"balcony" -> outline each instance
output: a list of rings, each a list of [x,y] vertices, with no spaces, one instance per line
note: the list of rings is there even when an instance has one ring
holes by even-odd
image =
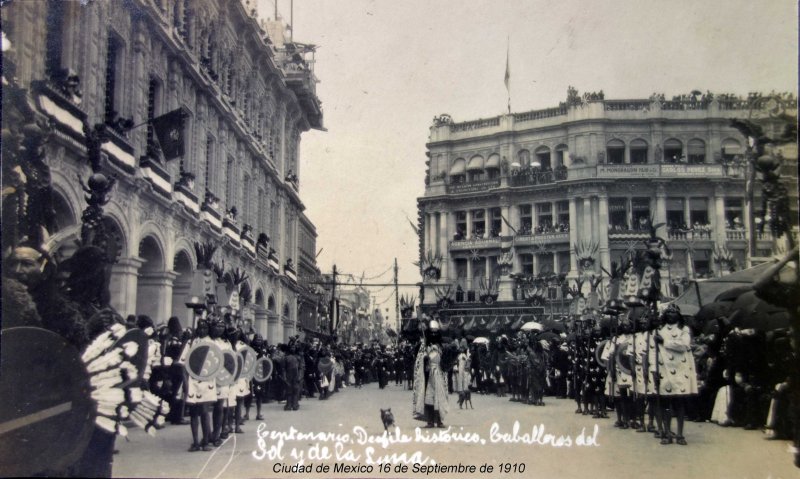
[[[447,193],[452,194],[470,193],[484,191],[494,188],[500,187],[500,178],[496,179],[485,180],[473,182],[455,183],[447,185]]]
[[[738,240],[745,241],[749,238],[746,230],[742,229],[736,229],[732,230],[727,228],[726,233],[726,240],[730,241],[734,241]]]
[[[492,238],[480,238],[468,239],[454,240],[450,242],[450,250],[468,250],[486,248],[499,248],[501,244],[501,237],[494,237]]]
[[[650,238],[650,234],[648,230],[641,230],[619,229],[609,229],[608,233],[608,237],[610,241],[646,240]]]
[[[713,240],[713,230],[710,228],[688,229],[684,230],[682,229],[674,228],[667,231],[668,240],[679,240],[692,241],[703,240],[708,241]]]
[[[568,175],[568,168],[557,168],[556,170],[542,171],[528,168],[513,172],[509,178],[509,186],[528,186],[544,184],[551,184],[557,181],[562,181],[567,179]]]

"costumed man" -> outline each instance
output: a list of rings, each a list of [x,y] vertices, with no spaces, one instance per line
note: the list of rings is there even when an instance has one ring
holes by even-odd
[[[231,393],[235,396],[234,411],[235,426],[234,433],[243,433],[241,426],[243,423],[243,412],[245,399],[250,393],[249,378],[243,377],[239,377],[235,383],[231,388]],[[245,337],[241,329],[237,328],[232,331],[230,339],[234,351],[240,351],[244,349],[248,346],[244,341]]]
[[[167,372],[167,376],[171,386],[169,393],[170,409],[169,421],[175,425],[186,424],[183,418],[184,412],[183,401],[181,396],[181,392],[183,383],[183,368],[178,364],[184,344],[183,333],[179,318],[173,316],[168,320],[166,333],[162,338],[162,363]]]
[[[601,354],[601,358],[607,360],[609,370],[606,379],[606,395],[613,399],[617,416],[614,426],[624,429],[631,427],[638,428],[633,412],[632,385],[633,381],[630,369],[628,368],[630,356],[629,348],[632,340],[629,321],[622,321],[619,325],[618,333],[606,342],[604,350]],[[624,364],[628,360],[628,365]]]
[[[438,321],[432,320],[427,331],[428,336],[427,340],[428,344],[423,361],[424,373],[424,409],[427,423],[425,427],[430,428],[435,427],[444,428],[443,421],[448,411],[448,399],[446,378],[441,366],[442,357],[441,338],[441,331]]]
[[[661,367],[658,386],[662,401],[662,415],[664,423],[664,434],[660,443],[665,445],[673,442],[673,435],[671,429],[671,420],[674,415],[677,423],[677,434],[674,438],[679,445],[687,445],[683,432],[685,413],[685,398],[698,393],[697,377],[694,358],[691,348],[691,335],[689,327],[685,325],[679,308],[671,304],[662,314],[662,320],[664,324],[658,331],[655,338],[658,351],[658,362]]]
[[[640,398],[644,398],[645,404],[637,404],[637,418],[641,419],[639,428],[636,432],[652,432],[658,435],[661,423],[659,415],[659,429],[655,426],[654,421],[657,415],[656,393],[654,377],[655,347],[654,342],[655,332],[658,328],[658,318],[645,313],[638,318],[640,326],[634,336],[634,342],[633,349],[635,349],[634,362],[634,368],[635,380],[633,386],[635,395]],[[644,414],[648,416],[647,425],[645,428]]]
[[[267,381],[261,382],[253,379],[251,385],[252,392],[256,406],[256,420],[263,420],[262,412],[262,403],[266,401],[267,397]],[[251,346],[255,351],[257,356],[257,360],[263,357],[269,357],[267,345],[263,338],[259,333],[254,335]]]
[[[471,381],[470,366],[471,362],[468,351],[467,346],[463,345],[457,358],[455,366],[456,370],[454,385],[454,390],[459,394],[458,404],[461,409],[467,395],[464,394],[468,391]]]
[[[412,406],[414,419],[425,420],[425,396],[424,392],[425,386],[425,368],[424,368],[426,352],[427,348],[424,334],[418,346],[417,352],[414,364],[413,377],[413,383]]]
[[[299,399],[303,370],[302,365],[303,359],[298,356],[297,349],[296,340],[292,339],[289,343],[287,353],[283,359],[283,378],[286,389],[286,402],[284,410],[291,411],[299,410]]]
[[[217,447],[221,446],[223,440],[227,438],[229,433],[227,429],[228,421],[228,400],[231,386],[228,384],[217,383],[216,396],[212,414],[212,444]],[[209,335],[212,341],[219,347],[221,351],[232,350],[231,344],[224,339],[225,329],[225,325],[223,321],[219,320],[211,320]]]
[[[191,430],[193,442],[189,449],[190,452],[211,450],[211,409],[217,398],[216,380],[201,381],[192,377],[187,374],[184,378],[184,389],[187,405],[189,405],[191,418]],[[198,344],[215,344],[209,336],[209,322],[202,318],[197,324],[195,337],[187,343],[179,359],[179,364],[186,365],[189,357],[189,353],[192,347]],[[200,427],[202,431],[202,440],[200,440],[199,433]]]

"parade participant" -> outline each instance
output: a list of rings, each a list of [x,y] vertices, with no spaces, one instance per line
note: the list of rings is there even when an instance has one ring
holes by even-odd
[[[190,452],[211,450],[210,444],[211,436],[211,409],[216,399],[216,384],[214,380],[201,381],[187,375],[184,382],[186,402],[189,406],[191,418],[191,430],[193,442],[189,449]],[[198,321],[195,337],[187,343],[179,359],[179,364],[185,365],[188,360],[189,352],[193,345],[208,343],[213,344],[213,340],[209,336],[209,324],[207,320],[202,319]],[[199,428],[202,428],[202,441],[199,440]]]
[[[685,326],[679,308],[674,305],[670,305],[661,316],[664,324],[658,331],[655,339],[658,345],[658,362],[662,367],[660,373],[659,393],[662,398],[662,412],[664,423],[664,434],[660,444],[671,444],[673,440],[671,425],[672,416],[676,416],[677,428],[677,434],[674,438],[679,445],[687,445],[683,432],[685,409],[684,398],[698,393],[696,370],[691,348],[691,334],[689,328]]]
[[[214,446],[218,447],[222,444],[222,440],[228,437],[228,433],[227,429],[229,413],[228,404],[228,400],[230,392],[230,385],[217,384],[215,401],[212,412],[212,437],[211,441]],[[225,325],[223,321],[215,319],[210,322],[210,328],[209,335],[212,341],[223,351],[232,350],[231,344],[224,339],[225,329]]]
[[[544,406],[543,398],[546,380],[546,361],[544,349],[542,345],[533,335],[530,340],[529,347],[527,353],[527,389],[526,393],[527,399],[527,404],[539,406]]]
[[[148,337],[148,359],[142,380],[143,380],[142,388],[153,391],[155,384],[152,384],[151,377],[153,372],[153,368],[161,365],[161,349],[159,343],[154,339],[155,331],[154,324],[151,318],[146,315],[139,315],[136,322],[136,327],[144,332]]]
[[[297,355],[297,346],[294,339],[288,344],[287,352],[283,359],[283,379],[286,389],[286,403],[284,409],[287,411],[299,409],[299,397],[303,371],[302,364],[303,360]]]
[[[262,411],[262,404],[266,401],[267,395],[267,382],[260,382],[253,379],[251,385],[251,390],[256,406],[256,420],[263,420]],[[269,357],[267,345],[263,338],[260,334],[255,334],[251,346],[256,352],[257,360],[263,357]]]
[[[646,313],[638,317],[639,329],[634,335],[633,346],[629,349],[633,349],[634,375],[633,391],[636,397],[634,405],[635,416],[639,422],[638,432],[659,432],[654,423],[657,410],[656,406],[654,381],[653,376],[654,370],[650,369],[654,364],[654,332],[657,328],[657,321],[650,321],[651,315]],[[648,414],[648,420],[645,428],[644,414]]]
[[[607,342],[601,357],[608,361],[608,372],[606,380],[606,395],[613,398],[617,419],[613,426],[625,429],[629,427],[638,428],[633,411],[632,385],[633,381],[631,372],[625,362],[629,360],[631,353],[628,349],[632,340],[630,324],[627,320],[619,323],[618,334],[614,336]]]
[[[249,378],[240,377],[230,388],[229,397],[229,411],[233,415],[229,418],[229,422],[233,423],[234,428],[233,432],[239,434],[244,432],[241,428],[243,421],[244,398],[250,394],[249,383]],[[234,351],[239,351],[248,346],[243,340],[244,336],[240,328],[228,328],[228,338]]]
[[[444,427],[443,421],[448,411],[448,400],[445,375],[441,367],[442,356],[440,327],[437,321],[432,320],[427,331],[427,344],[425,356],[423,358],[424,378],[421,384],[424,385],[424,410],[428,428],[436,427],[440,428]]]
[[[470,367],[471,362],[469,356],[467,346],[462,346],[454,366],[456,371],[455,373],[454,390],[459,396],[458,403],[460,408],[461,408],[465,399],[465,392],[469,390],[469,386],[471,382]]]
[[[162,359],[162,363],[165,368],[170,387],[168,400],[170,401],[170,412],[168,419],[172,424],[177,425],[186,423],[183,418],[184,412],[183,401],[180,393],[182,389],[184,372],[183,368],[178,364],[183,347],[185,343],[180,320],[174,316],[168,319],[166,332],[162,339],[162,347],[161,351]]]

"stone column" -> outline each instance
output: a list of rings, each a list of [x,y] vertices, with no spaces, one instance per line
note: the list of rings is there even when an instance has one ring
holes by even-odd
[[[666,192],[664,184],[658,184],[656,192],[656,199],[655,224],[666,223]],[[666,238],[666,226],[661,226],[655,233],[662,238]]]
[[[254,328],[258,334],[262,335],[262,337],[267,338],[268,334],[268,314],[266,309],[262,306],[255,306],[254,309],[255,320],[254,321]],[[316,322],[316,316],[315,319]]]
[[[500,236],[508,236],[512,234],[505,221],[501,221],[501,227]],[[502,205],[501,208],[501,213],[502,217],[509,221],[510,221],[509,210],[510,209],[508,205]]]
[[[270,345],[275,345],[282,341],[282,336],[278,335],[282,333],[279,329],[279,315],[276,313],[268,313],[267,320],[267,335],[265,339],[269,342]]]
[[[472,219],[473,211],[471,210],[467,210],[466,213],[466,230],[465,235],[466,239],[471,239],[472,237],[473,217]]]
[[[629,143],[625,143],[624,152],[624,161],[623,159],[624,164],[630,164],[631,162],[630,151],[630,147]]]
[[[609,221],[608,208],[608,194],[604,191],[598,195],[598,230],[599,244],[600,262],[601,266],[607,270],[610,270],[610,254],[608,234],[608,225]]]
[[[715,187],[714,196],[714,208],[716,220],[712,225],[715,233],[717,246],[724,247],[726,243],[726,225],[724,199],[724,188],[719,185]]]
[[[492,256],[486,256],[485,259],[485,277],[487,281],[492,275],[492,271],[491,262]]]
[[[172,311],[172,290],[173,282],[177,275],[176,273],[169,271],[140,274],[137,284],[136,307],[136,314],[142,314],[150,316],[155,323],[166,320],[170,315]]]
[[[466,287],[467,291],[472,289],[473,279],[472,260],[471,257],[468,257],[466,261],[467,270]]]
[[[111,306],[122,316],[126,316],[130,314],[136,314],[136,306],[138,271],[145,261],[138,257],[120,258],[116,263],[111,266],[111,275],[109,287],[111,296],[110,301]]]
[[[690,208],[690,202],[691,198],[689,197],[685,197],[684,200],[684,220],[688,228],[692,227],[691,221]]]
[[[519,205],[515,206],[509,208],[509,212],[510,210],[511,217],[506,216],[515,230],[519,231],[521,224],[521,219]],[[510,233],[513,234],[513,232]]]
[[[488,239],[490,236],[490,232],[491,220],[490,222],[491,209],[489,208],[484,208],[484,233],[483,237]]]
[[[438,250],[443,260],[441,268],[446,270],[449,255],[448,246],[448,239],[449,219],[450,213],[445,211],[440,213],[439,218]]]
[[[539,274],[539,254],[535,252],[532,256],[532,260],[533,274],[535,276]]]
[[[569,196],[569,221],[570,225],[569,232],[569,242],[570,266],[569,277],[577,277],[578,273],[577,257],[573,247],[573,245],[577,244],[577,236],[578,226],[576,197],[575,198],[570,191]]]
[[[587,240],[593,238],[592,224],[591,209],[591,198],[587,196],[583,198],[583,227],[581,231],[582,239]]]
[[[456,275],[455,260],[453,253],[449,250],[449,242],[455,233],[456,229],[455,223],[456,219],[456,213],[449,213],[447,218],[448,228],[448,236],[444,238],[445,245],[448,245],[445,249],[447,256],[444,261],[446,269],[443,276],[449,281],[454,280]]]

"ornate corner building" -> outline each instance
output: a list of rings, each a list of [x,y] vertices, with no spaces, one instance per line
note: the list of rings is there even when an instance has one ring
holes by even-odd
[[[13,72],[42,114],[50,117],[55,130],[45,153],[51,171],[58,230],[51,232],[51,253],[60,258],[69,256],[79,233],[83,193],[78,178],[91,175],[86,156],[84,125],[106,124],[109,136],[102,145],[104,171],[117,176],[117,186],[106,208],[108,228],[115,232],[120,253],[111,278],[112,305],[122,314],[148,314],[158,323],[175,314],[187,326],[192,315],[184,303],[197,263],[194,242],[211,242],[219,246],[215,260],[229,271],[238,268],[249,277],[241,289],[250,302],[242,312],[271,343],[282,341],[297,331],[301,305],[316,305],[316,294],[297,279],[316,275],[314,226],[305,215],[300,195],[299,138],[304,131],[322,128],[321,104],[316,95],[312,45],[303,45],[285,38],[281,23],[258,21],[256,12],[238,0],[148,0],[92,1],[28,0],[3,5],[2,30],[11,47],[2,53],[5,72]],[[159,157],[151,120],[181,107],[186,115],[183,125],[184,151],[182,158],[167,162]]]
[[[536,295],[544,301],[533,301],[541,313],[566,312],[567,294],[566,281],[582,276],[581,257],[592,258],[590,269],[598,276],[649,238],[651,225],[673,253],[662,272],[664,295],[677,296],[688,279],[726,274],[733,264],[738,270],[749,264],[753,257],[773,254],[774,241],[769,230],[746,229],[751,209],[760,207],[758,184],[752,202],[747,200],[746,181],[752,170],[745,158],[747,139],[730,125],[733,118],[748,118],[753,109],[779,108],[796,116],[796,99],[790,94],[775,95],[777,105],[729,95],[694,92],[667,100],[661,95],[635,100],[608,100],[601,92],[580,96],[570,87],[567,101],[553,108],[456,123],[448,114],[435,118],[430,129],[424,196],[418,198],[420,241],[420,264],[424,279],[424,308],[450,311],[449,315],[470,315],[467,311],[483,309],[487,317],[512,317]],[[784,151],[783,177],[788,187],[793,213],[792,232],[797,236],[797,143]],[[537,289],[531,279],[551,277]],[[755,252],[748,248],[750,234],[755,234]]]

